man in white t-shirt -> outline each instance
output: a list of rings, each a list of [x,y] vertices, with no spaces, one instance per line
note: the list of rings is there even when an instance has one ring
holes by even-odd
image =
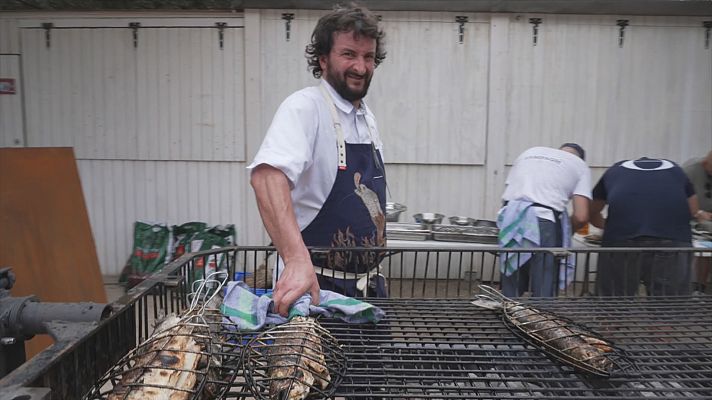
[[[251,181],[264,225],[280,255],[277,268],[278,279],[273,294],[276,311],[285,316],[293,302],[306,293],[311,293],[313,304],[318,304],[320,288],[332,290],[350,296],[386,296],[385,280],[376,272],[381,255],[374,252],[329,252],[325,254],[310,253],[307,247],[385,247],[385,172],[381,152],[382,144],[373,114],[364,101],[375,67],[386,57],[382,44],[383,33],[374,14],[363,8],[351,6],[336,9],[319,20],[306,51],[308,63],[314,77],[321,79],[318,85],[300,90],[289,96],[279,107],[259,151],[248,168],[252,169]]]
[[[502,198],[504,204],[498,216],[498,223],[500,227],[500,245],[509,248],[533,246],[542,247],[561,247],[565,236],[570,237],[570,231],[578,229],[588,223],[591,194],[591,182],[590,171],[584,160],[586,152],[576,143],[565,143],[558,149],[546,147],[534,147],[527,150],[517,157],[507,178],[506,185]],[[536,297],[553,297],[556,293],[558,269],[552,254],[512,253],[502,256],[502,289],[505,296],[518,297],[528,290]],[[569,221],[567,206],[572,199],[573,212]],[[515,237],[515,232],[524,233]]]

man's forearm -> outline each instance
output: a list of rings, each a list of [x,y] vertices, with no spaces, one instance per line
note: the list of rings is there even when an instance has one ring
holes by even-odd
[[[255,193],[260,214],[266,229],[275,246],[286,263],[299,259],[308,260],[309,254],[302,239],[292,204],[288,182],[286,176],[279,170],[267,165],[260,165],[252,173],[251,183]]]

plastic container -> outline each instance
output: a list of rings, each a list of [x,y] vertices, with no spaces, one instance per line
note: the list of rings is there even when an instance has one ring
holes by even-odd
[[[253,274],[250,272],[243,272],[239,271],[234,273],[234,281],[242,281],[244,282],[246,277],[250,276]]]

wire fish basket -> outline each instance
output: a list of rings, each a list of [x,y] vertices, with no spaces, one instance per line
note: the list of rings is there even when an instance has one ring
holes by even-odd
[[[633,361],[626,355],[625,351],[609,340],[604,338],[598,333],[583,325],[564,317],[517,302],[502,295],[491,287],[480,285],[480,289],[487,294],[478,296],[491,300],[502,302],[502,319],[506,326],[515,334],[531,345],[540,348],[549,356],[580,371],[600,377],[624,376],[637,372],[637,368]]]
[[[218,309],[220,288],[225,281],[205,280],[212,284],[212,288],[218,287],[210,297],[193,294],[192,304],[189,310],[181,316],[170,315],[165,318],[156,326],[155,332],[115,364],[91,389],[82,399],[87,400],[151,399],[192,400],[221,398],[227,391],[237,372],[234,368],[224,368],[223,364],[230,364],[230,358],[237,359],[241,353],[239,348],[230,343],[229,337],[220,332],[222,315]],[[201,286],[200,291],[208,290],[206,286]]]
[[[242,363],[244,378],[250,390],[256,399],[283,400],[290,399],[324,399],[331,398],[342,381],[347,369],[347,360],[342,347],[334,337],[313,318],[303,317],[295,317],[288,323],[274,327],[257,335],[248,342],[243,351]]]

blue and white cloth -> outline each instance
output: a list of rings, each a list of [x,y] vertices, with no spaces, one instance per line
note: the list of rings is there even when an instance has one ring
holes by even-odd
[[[693,247],[701,249],[708,249],[711,251],[706,251],[701,253],[697,253],[696,256],[701,257],[712,257],[712,240],[698,239],[697,239],[693,237]]]
[[[526,248],[535,248],[540,246],[540,233],[538,219],[532,207],[533,203],[527,201],[513,200],[508,202],[506,206],[501,209],[497,217],[497,225],[499,229],[498,240],[500,247],[507,249]],[[532,257],[532,253],[518,253],[504,252],[500,258],[500,272],[509,277]]]
[[[563,258],[559,267],[559,289],[563,290],[575,279],[575,267],[576,257],[574,253],[570,253],[567,257]],[[564,211],[561,219],[562,231],[562,247],[568,249],[572,247],[572,228],[570,219],[566,211]]]
[[[532,202],[521,200],[511,200],[500,211],[497,218],[497,224],[499,228],[498,240],[501,247],[507,249],[540,247],[540,231],[538,219]],[[532,253],[522,252],[520,253],[504,253],[500,258],[500,272],[509,277],[532,257]],[[571,254],[561,260],[559,268],[559,289],[564,289],[575,279],[575,255]],[[568,214],[564,210],[561,217],[562,241],[562,248],[572,248],[572,227]]]
[[[297,300],[290,310],[287,319],[274,311],[274,304],[271,293],[260,296],[255,295],[245,283],[232,281],[227,284],[225,297],[221,306],[221,311],[228,324],[235,324],[239,330],[253,331],[258,330],[266,325],[276,325],[285,323],[295,316],[321,315],[330,318],[338,318],[348,323],[358,324],[371,322],[376,324],[385,316],[385,312],[374,305],[327,290],[320,290],[320,304],[316,306],[311,304],[311,296],[306,294]]]

